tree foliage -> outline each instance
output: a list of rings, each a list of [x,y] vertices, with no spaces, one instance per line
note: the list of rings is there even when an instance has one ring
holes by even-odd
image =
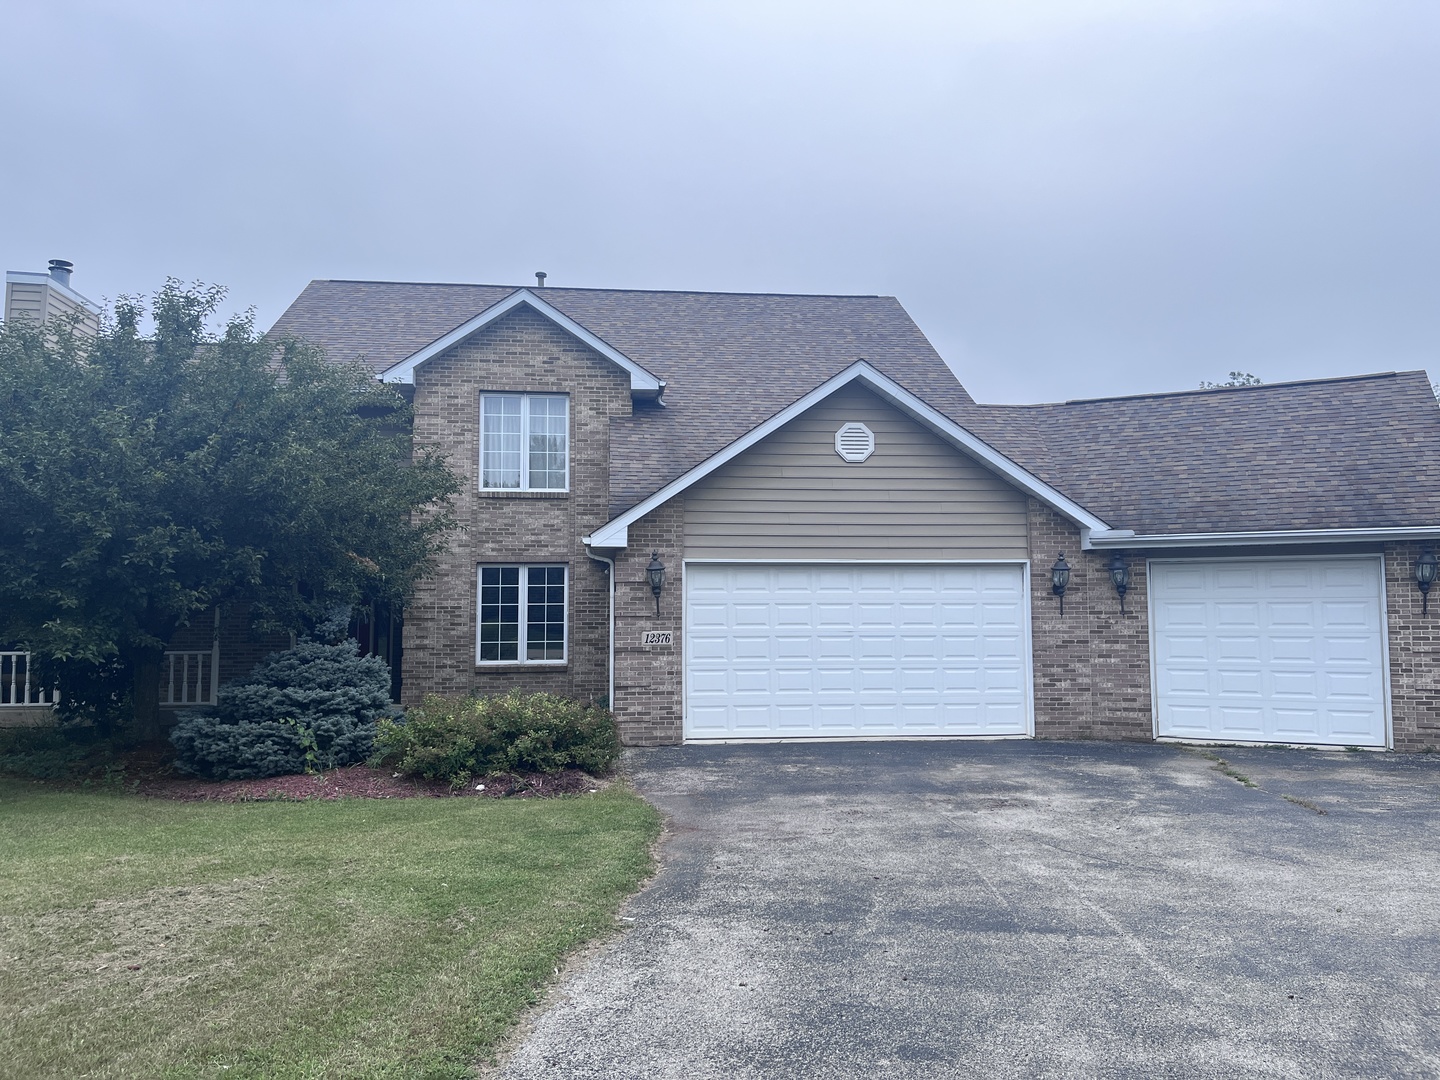
[[[1254,374],[1238,371],[1231,371],[1227,380],[1221,383],[1202,381],[1199,385],[1199,389],[1233,388],[1263,385],[1263,380]]]
[[[165,645],[175,632],[216,604],[246,603],[260,628],[304,631],[338,603],[405,600],[453,525],[448,503],[458,483],[441,458],[425,450],[412,457],[407,402],[361,367],[330,365],[317,349],[292,341],[276,342],[256,333],[252,313],[232,318],[218,336],[205,331],[224,291],[171,281],[153,298],[153,333],[140,330],[146,307],[136,298],[121,298],[93,340],[54,320],[45,328],[15,319],[0,331],[0,638],[30,649],[42,670],[49,666],[72,703],[114,704],[129,692],[137,721],[154,725],[158,707],[158,669]]]

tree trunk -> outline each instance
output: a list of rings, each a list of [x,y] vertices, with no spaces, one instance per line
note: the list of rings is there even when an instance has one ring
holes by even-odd
[[[132,671],[133,731],[134,737],[140,742],[155,742],[163,738],[164,733],[161,722],[160,701],[160,689],[161,671],[164,652],[163,648],[132,651],[129,658]]]

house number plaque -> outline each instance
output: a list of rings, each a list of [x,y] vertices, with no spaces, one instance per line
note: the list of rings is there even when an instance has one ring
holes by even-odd
[[[669,646],[673,645],[673,635],[671,631],[644,631],[642,634],[642,646]]]

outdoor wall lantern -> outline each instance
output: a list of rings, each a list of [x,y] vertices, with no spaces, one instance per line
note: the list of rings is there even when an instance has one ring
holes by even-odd
[[[1065,559],[1062,551],[1051,569],[1052,593],[1059,599],[1059,612],[1063,617],[1064,609],[1064,596],[1070,579],[1071,569]]]
[[[647,574],[651,590],[655,598],[657,617],[660,613],[660,597],[663,590],[665,574],[665,568],[659,559],[658,551],[654,551],[647,567]]]
[[[1416,560],[1414,572],[1417,585],[1422,595],[1422,615],[1428,615],[1428,593],[1437,576],[1437,568],[1440,568],[1440,562],[1432,551],[1426,550]]]
[[[1129,587],[1130,573],[1129,567],[1121,553],[1117,551],[1112,555],[1108,565],[1108,572],[1119,596],[1120,604],[1120,613],[1123,617],[1126,613],[1124,603],[1126,593]]]

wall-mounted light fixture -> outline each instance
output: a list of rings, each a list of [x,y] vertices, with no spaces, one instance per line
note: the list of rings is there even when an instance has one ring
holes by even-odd
[[[1417,585],[1422,595],[1422,615],[1428,615],[1428,593],[1437,576],[1437,569],[1440,569],[1440,562],[1432,551],[1426,550],[1416,560],[1414,572]]]
[[[1063,617],[1064,611],[1064,596],[1070,580],[1071,570],[1065,559],[1062,551],[1051,570],[1052,593],[1059,599],[1059,612]]]
[[[1108,565],[1108,571],[1120,600],[1120,612],[1122,616],[1126,614],[1124,602],[1130,581],[1130,570],[1126,561],[1120,552],[1116,551],[1112,555]]]
[[[665,569],[658,556],[658,551],[654,551],[647,567],[647,574],[651,590],[655,599],[657,617],[660,613],[660,597],[664,587]]]

